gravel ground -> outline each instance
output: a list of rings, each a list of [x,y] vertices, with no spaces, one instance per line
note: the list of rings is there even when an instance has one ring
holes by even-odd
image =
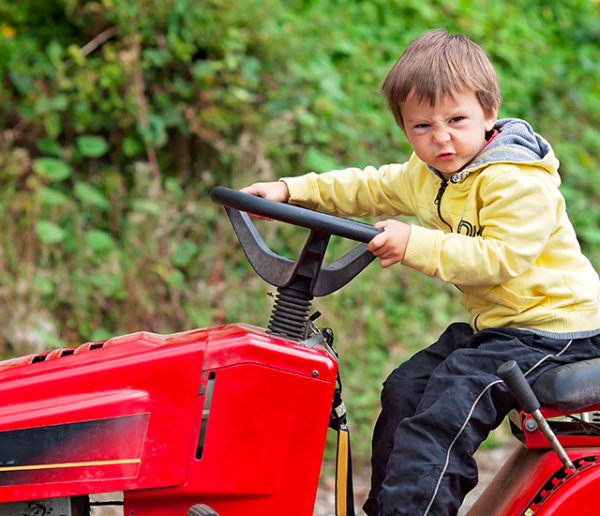
[[[496,448],[478,450],[475,455],[479,469],[479,483],[473,491],[468,494],[457,516],[465,516],[468,510],[482,492],[514,448],[512,444]],[[335,516],[335,480],[333,476],[328,476],[321,481],[315,506],[314,516]],[[370,470],[366,467],[355,469],[353,473],[354,490],[355,498],[356,516],[365,516],[361,508],[369,489]],[[331,467],[324,469],[334,471]]]

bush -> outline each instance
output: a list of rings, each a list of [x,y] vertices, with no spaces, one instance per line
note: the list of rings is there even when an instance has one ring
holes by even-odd
[[[263,285],[245,263],[220,210],[207,200],[208,189],[217,184],[238,187],[253,181],[349,165],[360,166],[407,159],[409,150],[378,92],[383,77],[408,42],[428,28],[439,26],[466,33],[482,44],[497,67],[504,100],[500,115],[525,117],[552,142],[562,163],[563,190],[584,248],[595,264],[600,264],[600,191],[594,173],[599,167],[600,124],[599,3],[582,0],[456,2],[448,0],[297,1],[261,0],[134,0],[129,2],[70,0],[24,0],[0,4],[0,213],[2,222],[0,248],[0,351],[8,355],[77,343],[144,328],[161,333],[240,320],[266,325],[269,301]],[[358,442],[365,442],[375,415],[380,381],[393,366],[422,345],[431,342],[450,320],[465,318],[456,292],[401,268],[387,272],[373,266],[344,291],[314,304],[325,312],[322,323],[338,329],[338,346],[342,351],[347,400],[358,427]],[[265,228],[275,249],[292,253],[297,233],[270,226]],[[358,457],[368,454],[364,445]]]

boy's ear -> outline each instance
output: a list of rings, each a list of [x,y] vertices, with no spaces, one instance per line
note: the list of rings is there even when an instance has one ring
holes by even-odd
[[[485,126],[486,132],[488,132],[492,130],[497,121],[498,107],[495,107],[490,114],[486,119],[486,123]]]

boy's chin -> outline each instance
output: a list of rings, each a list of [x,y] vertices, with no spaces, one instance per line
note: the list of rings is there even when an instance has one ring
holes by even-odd
[[[460,166],[456,166],[456,164],[445,166],[442,165],[438,167],[434,166],[438,172],[440,172],[444,178],[449,179],[453,175],[459,172],[465,168],[469,163],[465,163]]]

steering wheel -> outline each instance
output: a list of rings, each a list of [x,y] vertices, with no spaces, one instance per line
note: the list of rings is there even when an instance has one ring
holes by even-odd
[[[214,202],[224,205],[238,239],[250,264],[261,278],[271,285],[278,287],[278,299],[275,304],[269,328],[272,332],[293,338],[300,339],[306,336],[307,316],[311,298],[330,294],[348,283],[375,259],[366,248],[366,243],[382,231],[370,225],[288,204],[276,202],[224,187],[215,187],[210,194]],[[254,214],[310,229],[310,233],[297,260],[292,260],[275,253],[267,246],[247,213]],[[329,240],[332,234],[358,241],[359,245],[331,264],[321,265]]]
[[[381,231],[370,225],[356,221],[318,212],[294,205],[271,201],[257,196],[244,193],[240,191],[222,187],[215,187],[211,193],[211,200],[227,207],[262,216],[314,230],[351,239],[360,242],[367,243]]]

